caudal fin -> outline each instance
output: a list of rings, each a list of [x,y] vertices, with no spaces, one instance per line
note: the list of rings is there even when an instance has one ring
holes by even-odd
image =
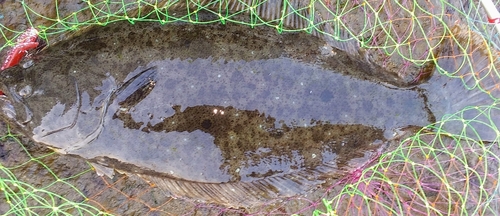
[[[443,49],[436,61],[436,68],[438,73],[429,81],[432,86],[427,88],[431,104],[436,104],[433,108],[438,119],[442,119],[437,127],[451,133],[466,136],[471,139],[487,141],[492,141],[498,139],[498,133],[500,126],[500,74],[498,70],[500,65],[499,58],[497,51],[488,46],[488,42],[480,35],[463,26],[456,25],[451,29],[451,34],[442,44]]]

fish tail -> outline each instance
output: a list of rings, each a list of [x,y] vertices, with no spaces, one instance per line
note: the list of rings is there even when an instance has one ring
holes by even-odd
[[[481,140],[493,140],[498,139],[498,128],[500,128],[500,75],[497,69],[500,65],[498,53],[489,46],[487,41],[479,34],[462,25],[457,24],[452,27],[450,36],[442,43],[443,49],[436,60],[436,69],[441,75],[443,82],[439,86],[441,88],[434,91],[444,91],[441,93],[430,93],[441,95],[441,97],[434,100],[443,101],[448,101],[450,104],[444,112],[448,115],[444,116],[440,127],[450,133],[465,135],[472,139]]]

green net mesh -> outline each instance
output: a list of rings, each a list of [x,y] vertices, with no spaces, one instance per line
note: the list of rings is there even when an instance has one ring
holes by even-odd
[[[11,3],[0,1],[1,12],[0,27],[0,52],[5,53],[7,49],[15,45],[17,37],[28,27],[35,27],[49,44],[65,38],[68,34],[84,31],[88,26],[102,25],[125,20],[131,23],[146,21],[163,23],[184,22],[199,24],[231,22],[251,26],[268,26],[280,32],[304,31],[324,39],[337,48],[373,62],[381,62],[381,66],[403,77],[412,70],[417,71],[416,76],[410,78],[409,82],[420,79],[430,70],[441,75],[462,80],[461,85],[454,88],[467,88],[472,94],[463,96],[468,100],[478,97],[488,97],[492,102],[469,106],[466,102],[459,112],[446,115],[436,123],[415,131],[411,136],[403,136],[400,143],[392,146],[371,164],[355,165],[347,176],[326,190],[322,199],[293,198],[286,202],[306,207],[292,211],[276,204],[251,211],[257,214],[265,212],[275,214],[313,212],[317,214],[350,215],[491,215],[500,213],[500,200],[498,182],[500,171],[499,127],[500,105],[500,74],[497,69],[499,41],[495,25],[489,22],[485,9],[479,1],[449,1],[429,0],[387,1],[325,0],[299,1],[277,0],[221,0],[151,1],[147,0],[127,1],[85,1],[76,2],[68,1],[22,1]],[[240,210],[164,197],[156,187],[139,178],[125,177],[112,180],[97,176],[84,160],[81,167],[71,167],[72,173],[60,172],[64,157],[55,155],[48,150],[35,147],[8,131],[3,131],[1,156],[14,153],[18,155],[15,160],[0,160],[0,197],[7,202],[0,204],[0,213],[22,215],[75,214],[84,215],[107,214],[130,214],[123,209],[139,206],[147,213],[195,214],[202,209],[208,214],[239,213]],[[68,188],[65,194],[51,192],[54,187]],[[213,19],[199,19],[201,11],[211,14]],[[271,6],[278,9],[272,10],[262,9]],[[89,182],[97,186],[90,188]]]

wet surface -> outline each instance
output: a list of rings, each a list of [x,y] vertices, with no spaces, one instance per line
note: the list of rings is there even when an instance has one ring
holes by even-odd
[[[307,193],[344,168],[355,159],[367,160],[380,144],[390,138],[394,129],[410,125],[425,126],[456,108],[454,97],[444,103],[439,96],[448,92],[432,91],[431,87],[396,88],[342,74],[331,69],[336,56],[321,55],[323,44],[315,38],[300,34],[277,35],[273,29],[257,29],[246,33],[246,27],[227,25],[200,26],[175,25],[164,28],[158,24],[139,24],[132,26],[124,22],[95,30],[83,36],[52,46],[42,53],[35,65],[27,69],[18,67],[2,72],[3,89],[15,104],[3,107],[5,117],[16,117],[10,120],[35,141],[46,144],[60,152],[77,155],[103,165],[130,173],[135,173],[153,181],[174,195],[187,197],[234,206],[251,206],[273,199]],[[437,78],[436,83],[449,81]],[[234,192],[218,193],[221,189]]]
[[[204,183],[206,189],[215,183],[226,183],[239,190],[233,199],[226,195],[200,194],[198,199],[222,202],[231,205],[253,205],[264,199],[301,194],[324,182],[322,178],[333,175],[355,158],[363,158],[372,151],[396,128],[408,125],[427,125],[432,116],[425,108],[424,100],[417,91],[391,89],[368,81],[358,80],[323,68],[318,63],[324,58],[321,54],[300,56],[320,51],[320,46],[315,38],[298,36],[294,47],[310,47],[296,56],[280,43],[282,35],[264,41],[257,37],[266,33],[243,34],[238,27],[219,26],[197,27],[182,25],[164,29],[155,24],[130,26],[126,23],[107,28],[101,28],[85,37],[50,47],[35,65],[25,70],[19,67],[1,73],[12,98],[18,98],[20,102],[14,104],[18,123],[30,120],[22,129],[36,141],[47,144],[61,152],[78,155],[109,167],[118,167],[128,172],[169,179]],[[248,199],[249,188],[262,192],[253,195],[256,199]],[[173,184],[162,182],[174,195],[183,193],[167,186]],[[118,36],[113,28],[120,29],[126,35]],[[150,33],[139,36],[145,29],[151,29]]]
[[[477,85],[465,67],[459,71],[464,80],[435,76],[422,85],[405,89],[389,88],[376,82],[386,82],[395,86],[406,86],[416,80],[420,83],[419,73],[434,71],[433,62],[418,66],[403,60],[405,55],[415,59],[429,59],[428,46],[435,47],[444,33],[435,20],[418,10],[411,12],[419,19],[400,18],[387,7],[377,17],[389,16],[392,21],[376,27],[372,43],[364,45],[377,47],[390,38],[399,44],[403,38],[426,38],[412,40],[407,47],[401,46],[397,55],[387,56],[391,44],[382,44],[384,48],[375,48],[361,56],[371,58],[371,64],[341,52],[321,56],[322,43],[301,34],[276,35],[274,30],[238,28],[229,35],[221,27],[211,26],[205,31],[192,27],[177,27],[170,32],[160,28],[135,24],[146,31],[136,30],[124,35],[120,26],[109,26],[104,28],[108,33],[92,32],[86,40],[63,43],[58,54],[40,54],[41,59],[29,73],[21,73],[16,69],[7,86],[21,95],[33,95],[25,101],[33,112],[33,124],[20,129],[32,137],[33,128],[38,127],[38,139],[63,150],[87,157],[94,157],[98,149],[87,145],[87,141],[117,144],[103,147],[125,150],[132,142],[114,142],[113,137],[132,137],[133,144],[139,143],[137,134],[146,134],[148,144],[155,138],[152,134],[170,134],[178,139],[191,132],[186,139],[198,146],[186,148],[172,145],[163,148],[171,151],[168,160],[176,157],[205,162],[210,158],[221,159],[204,168],[180,162],[200,174],[174,172],[177,177],[199,181],[224,181],[240,187],[247,187],[239,182],[258,182],[266,177],[279,176],[296,171],[313,178],[330,177],[355,157],[364,162],[375,147],[367,145],[339,146],[338,142],[372,142],[374,137],[383,140],[391,135],[394,128],[411,124],[422,126],[435,121],[468,105],[488,105],[492,103],[488,96],[478,91],[465,91],[463,84],[471,87]],[[89,187],[81,182],[94,180],[86,177],[73,185],[82,186],[89,196],[101,205],[110,207],[118,214],[142,214],[151,210],[129,196],[121,197],[117,190],[120,186],[129,194],[148,189],[148,184],[131,174],[127,181],[118,182],[113,189],[101,182]],[[99,155],[90,160],[118,169],[149,176],[165,188],[172,186],[172,181],[165,183],[163,179],[176,179],[170,169],[145,162],[143,157],[133,158],[107,151],[105,156]],[[219,214],[226,211],[214,206],[207,211],[193,203],[178,200],[165,205],[168,213]],[[478,121],[466,123],[480,129],[466,135],[474,139],[494,139],[496,135],[492,128],[481,127],[481,123],[497,120],[478,116],[478,111],[465,112],[464,118]],[[272,213],[298,212],[298,206],[314,207],[319,203],[298,199],[286,204],[270,204],[261,212]],[[78,169],[84,160],[60,155],[62,163],[51,163],[57,159],[51,158],[43,163],[61,168],[55,171],[63,175]],[[342,17],[354,32],[365,31],[363,23],[359,22],[359,17],[372,18],[366,10],[354,10]],[[11,19],[23,18],[25,12],[21,6],[18,11],[10,9],[2,23],[13,29],[24,30],[28,22]],[[461,50],[444,50],[438,64],[446,70],[453,71],[461,66],[459,59],[445,57],[461,55]],[[28,119],[24,105],[16,103],[15,108],[0,98],[4,115],[12,117],[16,109],[19,122]],[[29,6],[47,17],[54,17],[54,5],[29,2]],[[59,1],[60,16],[84,8],[85,4],[73,5]],[[163,193],[146,193],[144,201],[162,204]],[[472,71],[480,71],[490,62],[481,60],[484,56],[473,59]],[[40,177],[46,168],[40,166],[20,173]],[[246,69],[259,68],[263,71],[280,71],[280,76],[273,73],[244,73]],[[454,127],[445,129],[458,134],[463,131],[463,122],[458,120]],[[19,157],[11,149],[2,148],[2,158]],[[209,148],[189,139],[194,136],[211,142]],[[30,18],[36,24],[54,24],[41,17],[35,16]],[[154,76],[131,77],[152,67]],[[319,201],[322,192],[315,191],[304,195]],[[76,15],[83,21],[93,17],[85,10]],[[257,135],[269,146],[263,147],[252,142]],[[415,23],[424,28],[422,32],[408,31]],[[222,70],[221,77],[210,77],[208,72]],[[289,149],[282,150],[284,146],[298,140],[306,145],[290,145]],[[189,98],[163,96],[173,92],[181,97],[187,91]],[[320,166],[324,161],[336,161],[335,166]],[[439,4],[422,8],[441,11]],[[291,194],[307,191],[307,188],[297,187]],[[69,133],[74,136],[76,142],[65,142]],[[106,40],[103,35],[114,31],[119,32]],[[101,187],[104,195],[96,197],[91,191],[100,191]],[[312,185],[319,185],[322,181],[302,181]],[[297,81],[315,79],[316,83],[301,83]],[[367,131],[366,137],[350,131]],[[172,40],[156,40],[154,36],[163,36]],[[303,172],[322,170],[326,167],[327,174],[319,172]],[[391,36],[384,35],[385,28],[390,29]],[[492,110],[491,116],[500,116],[497,110]],[[207,176],[207,172],[218,172],[217,176]],[[325,74],[333,71],[349,75]],[[138,48],[131,47],[126,41],[132,41]],[[236,155],[236,160],[221,160]],[[192,98],[203,102],[190,104]],[[211,34],[214,28],[218,28],[219,34]],[[295,105],[293,99],[297,99],[302,106]],[[2,9],[14,4],[1,4]],[[439,45],[434,54],[442,52]],[[123,131],[138,131],[131,135]],[[418,5],[433,4],[419,1]],[[495,84],[485,81],[487,87]],[[269,84],[259,88],[258,83]],[[186,69],[196,66],[197,71]],[[385,66],[378,69],[373,64]],[[312,71],[311,75],[300,71]],[[104,115],[99,113],[108,107]],[[238,142],[250,142],[243,146]],[[111,158],[119,158],[128,164]],[[41,71],[50,73],[41,76]],[[216,202],[227,203],[225,199]],[[244,44],[242,48],[234,44]]]
[[[250,214],[255,215],[269,214],[288,215],[294,213],[310,216],[315,209],[324,210],[320,198],[327,198],[335,195],[342,189],[342,185],[331,189],[332,181],[328,181],[327,184],[305,195],[287,199],[271,200],[264,205],[245,209],[234,208],[213,204],[207,204],[175,196],[165,196],[165,191],[157,185],[152,184],[146,179],[133,175],[116,174],[111,179],[106,176],[98,176],[85,159],[68,155],[55,153],[44,145],[35,143],[25,136],[12,134],[21,142],[19,143],[10,137],[0,140],[0,161],[3,166],[13,172],[17,180],[23,184],[31,185],[43,191],[47,190],[64,197],[69,200],[60,200],[55,204],[67,206],[71,202],[93,205],[97,209],[83,208],[98,215],[99,210],[116,215],[244,215]],[[22,202],[37,209],[31,209],[39,214],[49,214],[52,210],[45,208],[36,208],[41,204],[36,201],[52,199],[49,194],[37,193],[36,200],[28,199]],[[349,163],[349,170],[360,165],[366,158],[360,158]],[[12,177],[0,172],[0,177],[7,183],[6,187],[12,186],[9,181]],[[5,212],[9,210],[8,202],[0,202],[0,211]],[[7,134],[7,125],[0,121],[0,134]],[[73,208],[64,208],[64,212],[72,214],[78,214],[79,209]]]
[[[373,11],[365,6],[351,1],[338,1],[337,4],[350,8],[349,13],[345,13],[344,9],[332,7],[329,1],[310,2],[306,0],[295,0],[286,5],[281,1],[271,1],[257,2],[245,0],[243,1],[229,1],[222,6],[232,13],[224,22],[251,23],[257,26],[267,26],[284,31],[307,31],[324,40],[331,46],[347,52],[339,53],[341,61],[331,61],[330,63],[342,68],[340,71],[366,79],[385,82],[398,86],[408,86],[424,82],[431,75],[435,68],[432,56],[440,51],[439,43],[444,39],[445,32],[440,23],[439,18],[426,16],[430,13],[443,14],[443,6],[438,2],[406,2],[402,5],[396,2],[368,1],[372,8],[381,8],[382,11]],[[116,19],[124,20],[124,9],[131,24],[143,20],[155,20],[162,23],[170,23],[178,19],[191,23],[195,20],[201,22],[219,22],[220,16],[203,17],[205,9],[211,14],[219,13],[221,5],[203,1],[188,5],[184,1],[171,4],[167,1],[153,1],[149,0],[133,1],[103,2],[58,1],[43,0],[34,2],[7,2],[0,4],[0,9],[6,12],[2,23],[6,29],[2,29],[6,38],[0,38],[0,45],[31,26],[44,26],[42,35],[49,38],[49,44],[70,38],[74,35],[84,33],[93,25],[103,25]],[[333,14],[341,15],[351,34],[339,30]],[[395,13],[400,7],[420,9],[409,14],[404,11]],[[392,22],[370,23],[359,22],[365,20],[386,19]],[[201,10],[198,14],[188,17],[186,8]],[[454,14],[454,9],[446,7],[445,21]],[[250,20],[248,5],[260,18]],[[161,13],[153,13],[153,4],[157,8],[162,8]],[[358,70],[364,70],[364,74],[350,72]],[[408,46],[400,46],[394,43],[403,44],[408,42]],[[329,47],[325,52],[336,52]],[[370,49],[360,48],[361,43]],[[415,60],[417,63],[409,61],[408,58]],[[334,23],[325,25],[324,21]],[[417,3],[425,8],[416,7]],[[388,54],[399,52],[399,55]],[[288,15],[282,19],[283,13]],[[457,21],[455,16],[451,22]],[[339,38],[342,42],[332,39]],[[151,12],[153,16],[147,17]],[[95,9],[100,9],[98,14]],[[408,18],[412,16],[418,19]],[[314,17],[313,21],[308,19]]]

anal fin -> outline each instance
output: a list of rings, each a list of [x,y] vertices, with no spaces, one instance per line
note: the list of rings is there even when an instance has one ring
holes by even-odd
[[[265,204],[275,200],[300,195],[311,191],[325,183],[326,176],[335,176],[339,171],[335,165],[325,164],[312,170],[302,170],[294,173],[278,176],[269,177],[249,182],[211,183],[206,183],[189,181],[142,174],[137,174],[142,178],[153,183],[163,190],[169,195],[174,196],[194,199],[198,201],[209,203],[216,203],[230,207],[241,208],[248,208]]]

